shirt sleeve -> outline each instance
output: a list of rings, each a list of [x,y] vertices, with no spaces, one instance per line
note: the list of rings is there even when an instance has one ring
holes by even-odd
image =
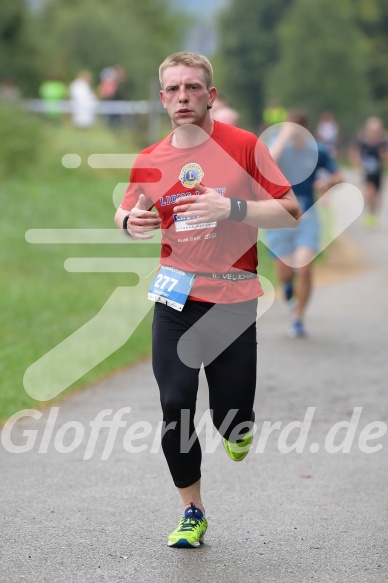
[[[139,167],[135,164],[131,171],[130,175],[129,184],[126,190],[121,206],[125,210],[130,211],[136,204],[139,198],[140,194],[145,194],[147,201],[147,208],[149,210],[155,205],[147,194],[148,190],[147,186],[151,183],[158,182],[161,175],[160,171],[154,168],[149,168]]]
[[[136,181],[134,181],[134,169],[132,169],[130,175],[129,183],[126,190],[121,206],[125,210],[130,211],[136,204],[138,200],[142,190],[139,183]]]

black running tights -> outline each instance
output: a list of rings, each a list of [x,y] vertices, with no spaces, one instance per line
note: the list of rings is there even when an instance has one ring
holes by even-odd
[[[201,447],[195,432],[194,421],[200,368],[203,363],[209,390],[209,405],[214,425],[227,440],[236,441],[251,428],[254,420],[253,406],[255,393],[257,360],[256,321],[257,299],[250,301],[224,305],[188,300],[181,313],[161,303],[156,303],[152,328],[153,342],[153,370],[159,387],[164,424],[162,435],[162,446],[175,486],[183,488],[191,485],[201,478]],[[182,439],[183,434],[191,438],[190,442]]]

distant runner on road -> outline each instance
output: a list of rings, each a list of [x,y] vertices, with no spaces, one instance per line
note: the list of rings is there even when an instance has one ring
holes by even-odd
[[[367,119],[357,144],[350,149],[349,156],[351,162],[363,171],[364,194],[366,205],[366,210],[364,222],[366,227],[374,229],[377,225],[377,218],[381,203],[381,186],[384,162],[388,160],[388,141],[381,118],[373,116]]]
[[[266,236],[270,249],[276,257],[276,266],[278,277],[283,286],[284,298],[289,304],[293,320],[288,334],[293,338],[306,336],[304,321],[305,312],[311,295],[313,284],[313,260],[320,248],[320,227],[319,218],[314,206],[316,194],[322,194],[342,180],[336,164],[325,145],[316,142],[307,131],[309,123],[306,114],[300,110],[294,110],[289,113],[286,121],[292,123],[284,123],[277,137],[269,147],[271,154],[291,184],[304,215],[297,229],[271,230],[267,231]],[[324,174],[320,175],[321,170]]]

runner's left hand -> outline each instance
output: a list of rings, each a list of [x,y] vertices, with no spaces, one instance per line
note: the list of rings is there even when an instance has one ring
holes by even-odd
[[[331,188],[332,184],[330,180],[324,179],[319,179],[314,182],[313,189],[320,195],[324,194],[326,192]]]
[[[211,188],[205,187],[200,184],[195,188],[200,192],[200,195],[191,195],[177,199],[173,212],[176,213],[178,218],[193,218],[187,221],[188,225],[193,225],[203,223],[219,221],[227,219],[230,215],[231,205],[230,200],[222,196],[215,190]]]

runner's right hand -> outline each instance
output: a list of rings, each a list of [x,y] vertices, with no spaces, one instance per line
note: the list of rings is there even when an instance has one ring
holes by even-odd
[[[138,239],[148,239],[153,238],[153,234],[149,232],[160,228],[161,220],[156,212],[150,211],[147,210],[146,202],[146,198],[144,194],[140,194],[138,201],[131,211],[127,226],[132,237]]]

